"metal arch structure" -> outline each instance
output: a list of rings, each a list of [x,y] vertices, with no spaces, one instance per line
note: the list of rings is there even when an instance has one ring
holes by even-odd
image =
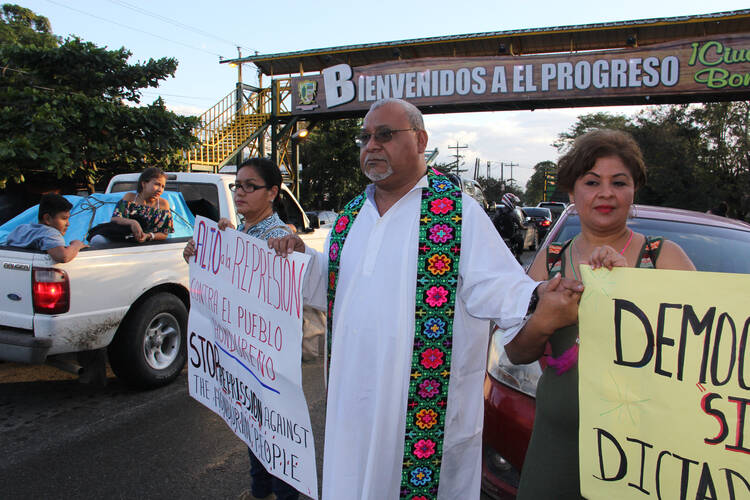
[[[418,99],[413,102],[425,113],[440,113],[602,105],[670,103],[750,99],[750,9],[711,14],[568,26],[456,35],[343,46],[273,54],[261,54],[220,61],[239,67],[240,80],[233,92],[201,117],[202,129],[197,131],[201,144],[187,155],[191,168],[216,171],[247,147],[252,155],[269,156],[281,167],[287,180],[297,186],[297,145],[290,139],[304,121],[363,116],[370,104],[366,102],[346,106],[326,107],[325,98],[314,106],[301,106],[301,80],[313,81],[321,90],[324,71],[338,65],[373,73],[384,67],[393,66],[392,74],[408,71],[409,65],[415,65],[416,71],[428,71],[431,66],[480,60],[498,64],[517,65],[535,60],[625,53],[646,53],[651,49],[682,42],[720,37],[739,40],[743,44],[734,57],[745,58],[732,68],[745,72],[741,85],[730,92],[669,94],[649,96],[644,92],[623,96],[562,96],[557,99],[536,99],[528,95],[510,96],[506,99],[456,99],[444,103]],[[255,64],[261,76],[271,77],[267,88],[256,88],[241,83],[242,64]]]
[[[390,61],[440,57],[461,58],[497,56],[519,56],[539,54],[572,53],[655,45],[676,40],[722,34],[745,33],[750,29],[750,9],[710,14],[556,27],[539,28],[446,36],[333,47],[292,52],[257,55],[221,61],[230,64],[253,63],[264,75],[273,76],[291,75],[317,72],[335,64],[344,63],[354,66],[363,66]]]

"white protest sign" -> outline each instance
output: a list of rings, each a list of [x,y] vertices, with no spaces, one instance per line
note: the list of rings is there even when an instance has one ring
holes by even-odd
[[[312,498],[317,498],[317,480],[314,445],[308,410],[301,383],[302,283],[309,256],[297,253],[285,258],[279,257],[264,241],[234,230],[219,231],[216,222],[197,216],[194,229],[196,253],[189,263],[191,303],[188,328],[189,391],[191,396],[222,417],[237,436],[244,441],[268,471]]]

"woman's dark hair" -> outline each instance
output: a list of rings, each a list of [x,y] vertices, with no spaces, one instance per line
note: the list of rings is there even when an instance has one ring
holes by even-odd
[[[50,193],[42,195],[39,205],[38,214],[38,220],[41,224],[43,220],[43,215],[47,214],[51,217],[55,217],[59,212],[69,212],[73,206],[68,200],[59,194]]]
[[[152,179],[164,177],[166,178],[164,171],[157,167],[148,167],[141,173],[138,179],[137,188],[137,193],[142,193],[143,188],[142,184],[150,182]]]
[[[240,169],[247,167],[252,167],[263,180],[264,184],[269,188],[276,186],[280,193],[281,189],[282,177],[280,170],[275,163],[268,159],[258,157],[254,157],[246,160],[239,165],[236,172],[239,173]],[[274,202],[278,199],[278,193],[277,196]]]
[[[573,146],[558,162],[558,187],[568,193],[572,193],[576,180],[592,169],[598,159],[614,156],[619,158],[629,170],[634,181],[636,191],[646,183],[646,170],[641,151],[638,145],[630,134],[622,131],[607,129],[600,129],[591,131],[576,138]]]

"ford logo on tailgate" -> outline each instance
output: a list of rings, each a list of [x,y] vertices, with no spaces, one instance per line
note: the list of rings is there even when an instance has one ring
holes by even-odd
[[[6,269],[10,270],[29,271],[30,269],[30,265],[26,264],[8,262],[4,262],[3,264],[3,268]]]
[[[20,301],[21,299],[22,298],[18,295],[14,293],[11,293],[7,295],[8,298],[13,301]]]

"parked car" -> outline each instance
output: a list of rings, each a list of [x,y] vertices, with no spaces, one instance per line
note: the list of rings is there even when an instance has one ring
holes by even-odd
[[[324,227],[329,228],[335,223],[337,217],[337,213],[333,211],[327,210],[319,211],[318,210],[317,214],[320,225],[320,227]]]
[[[565,209],[567,204],[563,202],[544,201],[538,203],[536,207],[548,208],[552,215],[552,223],[554,224],[560,216]]]
[[[485,196],[481,187],[475,180],[462,178],[457,175],[452,173],[445,174],[453,184],[462,189],[463,192],[476,200],[485,211],[487,211],[489,206]]]
[[[323,210],[324,211],[307,211],[305,212],[309,220],[312,227],[326,228],[330,228],[335,222],[337,216],[336,212]]]
[[[550,209],[543,207],[522,207],[523,212],[529,220],[536,228],[539,241],[543,241],[552,226],[552,215]]]
[[[186,335],[190,290],[188,266],[182,258],[183,249],[192,232],[191,225],[165,240],[134,245],[114,242],[103,247],[83,249],[73,261],[57,264],[44,251],[4,246],[4,237],[21,219],[14,218],[0,228],[0,281],[3,287],[3,298],[0,302],[0,360],[36,364],[46,363],[79,374],[82,369],[76,358],[75,353],[107,347],[110,364],[117,377],[136,387],[151,388],[168,384],[180,375],[187,356]],[[229,186],[235,179],[234,175],[206,173],[167,172],[165,189],[190,212],[216,220],[225,216],[236,226],[240,223]],[[329,230],[310,227],[309,220],[289,189],[282,184],[278,212],[283,221],[296,227],[305,244],[321,251]],[[139,173],[115,175],[107,188],[108,194],[132,191],[137,187]],[[102,213],[104,204],[94,196],[85,202],[91,207],[91,215],[81,213],[83,225],[69,228],[66,237],[80,229],[83,240],[97,209]],[[170,203],[176,220],[187,222],[176,209],[176,203]],[[109,204],[108,220],[114,206]]]
[[[527,365],[514,365],[507,359],[500,335],[496,332],[490,342],[487,372],[484,384],[485,407],[483,441],[483,465],[482,486],[486,493],[499,499],[512,498],[515,494],[534,422],[536,385],[545,365],[543,360]],[[732,219],[691,211],[634,204],[634,215],[627,224],[634,230],[647,235],[662,236],[679,244],[691,259],[698,271],[724,272],[750,274],[750,224]],[[564,242],[580,232],[580,223],[574,204],[564,211],[540,249],[542,251],[552,242]]]

